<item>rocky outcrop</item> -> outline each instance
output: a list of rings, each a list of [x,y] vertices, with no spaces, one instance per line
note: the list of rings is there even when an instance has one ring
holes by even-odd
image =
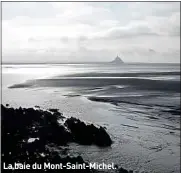
[[[35,138],[45,143],[53,143],[57,145],[65,145],[70,142],[76,142],[80,144],[86,144],[84,145],[94,144],[100,146],[110,146],[112,143],[110,137],[103,127],[96,127],[92,124],[88,125],[78,119],[74,118],[70,118],[66,119],[65,124],[58,124],[58,120],[66,118],[55,109],[49,109],[49,111],[44,111],[40,109],[28,108],[21,108],[21,107],[17,109],[4,107],[5,106],[1,105],[2,115],[2,130],[4,135],[9,134],[6,136],[6,140],[10,140],[9,143],[11,143],[12,138],[7,137],[9,136],[18,137],[19,140],[23,140],[27,141],[30,138]]]
[[[1,122],[2,126],[1,131],[1,164],[5,163],[8,164],[21,163],[25,163],[32,164],[36,162],[37,164],[52,163],[63,164],[68,162],[73,163],[85,163],[81,156],[74,157],[70,157],[66,155],[62,158],[59,153],[51,150],[49,148],[50,145],[65,145],[72,140],[71,133],[66,130],[64,126],[60,125],[57,120],[60,116],[62,117],[61,113],[57,114],[46,111],[33,109],[33,108],[21,108],[16,109],[12,108],[8,108],[2,105],[1,106]],[[51,173],[60,172],[65,172],[76,173],[76,170],[65,170],[67,169],[59,170],[53,170],[47,170]],[[2,172],[13,172],[18,173],[23,171],[18,169],[16,170],[8,170],[2,169]],[[41,170],[29,170],[34,173],[37,172],[41,173],[48,171],[42,168]],[[82,173],[96,172],[96,171],[86,169],[78,171]],[[3,167],[3,165],[0,166]]]
[[[50,163],[55,164],[65,164],[69,162],[74,164],[78,163],[83,164],[81,163],[89,164],[85,162],[81,156],[72,157],[68,156],[67,144],[71,142],[75,142],[86,145],[90,144],[94,144],[103,147],[110,146],[112,142],[110,137],[103,127],[97,127],[92,124],[86,124],[78,119],[74,118],[70,118],[66,119],[65,123],[60,124],[57,120],[65,119],[65,117],[55,109],[51,109],[48,111],[42,110],[37,106],[34,108],[19,108],[15,109],[7,105],[7,107],[1,105],[1,167],[3,167],[3,163],[11,164],[18,163],[25,163],[32,164],[36,162],[38,164]],[[64,169],[52,169],[48,170],[49,173],[67,172],[72,173],[97,173],[101,171],[86,168],[81,170],[73,169],[68,170],[63,168]],[[43,168],[39,170],[29,170],[30,172],[35,173],[40,172],[38,173],[48,172]],[[21,170],[8,170],[2,169],[2,172],[13,172],[17,173],[24,172]],[[116,172],[124,171],[117,168],[115,171]],[[55,149],[58,147],[59,152]]]
[[[65,124],[70,130],[74,141],[80,144],[89,145],[94,144],[100,146],[109,146],[112,144],[112,140],[111,140],[109,135],[107,133],[103,127],[98,127],[100,128],[95,127],[93,124],[87,125],[83,122],[82,122],[78,119],[71,117],[71,118],[66,120]]]

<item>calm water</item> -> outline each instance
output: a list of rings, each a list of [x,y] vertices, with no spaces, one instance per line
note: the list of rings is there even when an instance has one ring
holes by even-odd
[[[105,64],[60,64],[40,65],[3,65],[2,72],[2,101],[16,107],[22,106],[25,107],[39,105],[43,108],[59,108],[64,115],[78,117],[86,121],[105,126],[106,127],[114,142],[111,148],[102,149],[94,146],[82,146],[74,144],[70,144],[71,154],[81,154],[85,160],[101,162],[114,162],[121,166],[141,172],[180,172],[180,143],[179,132],[180,128],[178,111],[180,110],[180,68],[179,64],[125,64],[120,66]]]

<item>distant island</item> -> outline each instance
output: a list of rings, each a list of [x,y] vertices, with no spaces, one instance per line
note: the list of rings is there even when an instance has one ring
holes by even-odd
[[[114,59],[114,60],[109,63],[118,64],[123,64],[124,63],[122,59],[118,56]]]

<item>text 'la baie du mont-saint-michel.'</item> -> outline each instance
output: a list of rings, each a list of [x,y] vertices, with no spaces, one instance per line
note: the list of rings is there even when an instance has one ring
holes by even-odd
[[[3,163],[3,169],[9,169],[13,170],[18,169],[98,169],[102,170],[107,169],[116,169],[114,163],[107,164],[103,162],[104,163],[99,163],[93,162],[88,164],[84,163],[77,163],[73,164],[69,162],[68,162],[65,164],[60,163],[58,164],[53,164],[45,162],[46,163],[41,164],[37,163],[31,164],[21,163],[17,163],[11,164]]]

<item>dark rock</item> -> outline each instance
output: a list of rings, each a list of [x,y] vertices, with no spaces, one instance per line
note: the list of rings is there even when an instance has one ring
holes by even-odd
[[[53,115],[60,119],[65,119],[65,118],[62,113],[58,112],[54,112]]]
[[[87,145],[94,144],[100,146],[109,146],[113,143],[112,142],[109,135],[107,133],[103,127],[98,127],[100,128],[95,127],[93,124],[87,125],[83,122],[82,122],[78,119],[71,117],[71,118],[66,120],[65,123],[65,124],[71,132],[73,137],[73,140],[78,143],[81,144]]]
[[[117,164],[114,166],[116,170],[117,168],[118,170],[118,165]]]
[[[130,169],[129,171],[121,167],[120,169],[119,167],[119,173],[133,173],[132,169],[131,171]]]
[[[49,111],[54,112],[58,112],[58,109],[52,109],[54,108],[50,109],[49,110]]]
[[[119,170],[119,173],[130,173],[125,169],[122,168],[122,166]]]

